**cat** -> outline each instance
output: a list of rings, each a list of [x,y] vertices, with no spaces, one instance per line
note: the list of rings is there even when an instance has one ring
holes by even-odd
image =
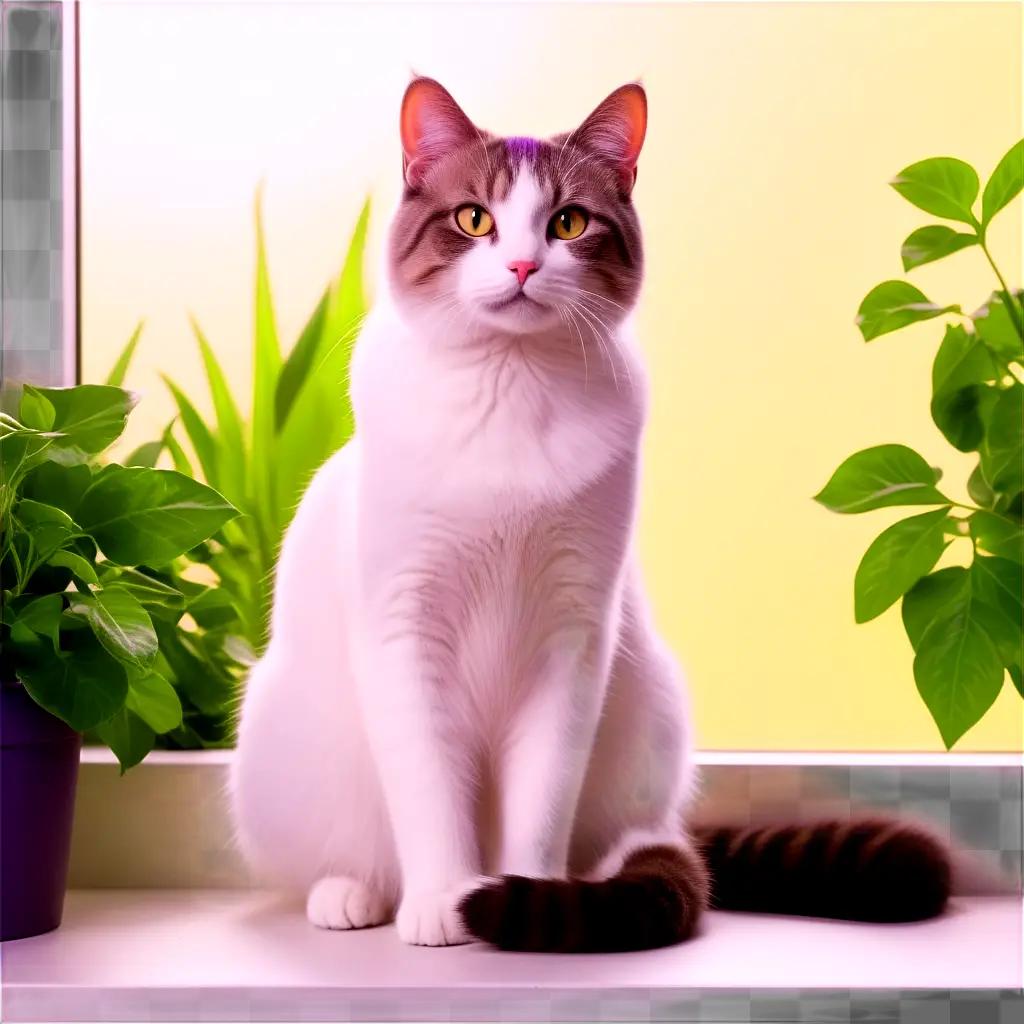
[[[643,278],[642,238],[632,193],[647,124],[646,92],[636,83],[615,90],[573,131],[547,139],[499,138],[475,126],[439,82],[417,76],[405,92],[400,117],[404,188],[389,234],[387,279],[356,344],[350,381],[357,433],[315,476],[288,531],[277,568],[270,642],[246,686],[231,782],[237,841],[257,874],[305,892],[308,920],[325,929],[362,928],[394,920],[402,941],[446,946],[481,938],[508,950],[638,950],[691,937],[708,904],[910,920],[940,912],[949,890],[948,866],[941,846],[908,824],[878,821],[688,832],[685,823],[696,785],[691,726],[680,670],[654,627],[637,570],[634,534],[647,385],[631,321]]]

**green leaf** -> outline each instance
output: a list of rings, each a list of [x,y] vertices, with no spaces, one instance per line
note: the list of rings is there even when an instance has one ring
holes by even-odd
[[[884,530],[868,548],[857,570],[855,580],[855,620],[859,623],[867,622],[881,614],[893,604],[923,576],[931,570],[947,545],[944,534],[948,513],[944,508],[902,520]]]
[[[52,462],[45,462],[30,471],[25,479],[22,492],[26,498],[59,508],[73,518],[77,510],[78,504],[91,482],[92,472],[89,466],[84,464],[70,465],[62,465]]]
[[[132,675],[129,680],[129,688],[126,700],[126,708],[137,715],[156,733],[163,734],[179,726],[182,720],[182,707],[176,692],[167,680],[155,672],[151,672],[144,675]]]
[[[218,360],[197,322],[193,318],[192,325],[200,350],[217,419],[219,447],[217,462],[224,493],[233,501],[243,501],[246,493],[246,476],[245,449],[242,420]]]
[[[171,456],[174,468],[178,472],[189,477],[195,476],[192,466],[183,449],[173,434],[173,428],[174,420],[166,427],[162,437],[163,445]]]
[[[940,306],[932,302],[918,289],[909,283],[897,280],[890,280],[878,285],[867,294],[860,305],[855,322],[866,342],[880,336],[917,322],[929,320],[948,312],[960,312],[959,305]]]
[[[13,621],[34,633],[49,638],[52,642],[54,649],[59,649],[59,632],[60,622],[63,611],[63,598],[58,594],[48,594],[32,600],[18,611]]]
[[[1011,147],[998,164],[984,189],[982,204],[982,224],[987,225],[996,213],[1008,204],[1024,187],[1024,140],[1020,140]]]
[[[47,657],[32,665],[18,666],[17,675],[35,701],[78,731],[83,732],[93,728],[116,712],[123,704],[127,693],[128,683],[124,667],[94,641],[83,645],[71,654]]]
[[[144,607],[184,611],[185,605],[184,595],[177,589],[137,569],[117,567],[104,576],[104,585],[114,584],[132,594]]]
[[[137,402],[137,396],[120,388],[104,385],[80,385],[64,388],[37,388],[26,384],[25,394],[37,400],[44,399],[55,409],[51,430],[61,435],[54,440],[58,447],[76,447],[87,453],[98,453],[110,445],[123,432],[128,414]]]
[[[903,267],[905,271],[939,260],[965,248],[978,244],[978,237],[972,233],[959,233],[944,225],[930,225],[916,230],[907,237],[901,248]]]
[[[236,621],[238,617],[234,599],[224,588],[206,588],[198,597],[188,602],[187,610],[199,626],[205,629],[212,629]]]
[[[282,361],[277,334],[266,255],[262,216],[262,196],[258,192],[255,209],[257,251],[256,255],[254,372],[252,423],[251,469],[257,506],[272,516],[277,507],[274,483],[275,448],[275,394]]]
[[[126,708],[122,708],[110,718],[96,726],[95,731],[98,737],[109,746],[119,761],[122,774],[142,761],[155,746],[155,735],[153,730],[134,713]]]
[[[29,472],[42,456],[48,453],[55,441],[53,437],[28,430],[20,430],[0,435],[0,487],[11,493],[23,476]]]
[[[946,613],[960,602],[969,583],[968,570],[956,566],[945,568],[921,578],[905,595],[901,607],[902,618],[907,635],[916,651],[925,632],[935,619]]]
[[[1024,571],[1019,564],[977,554],[969,571],[960,567],[947,568],[921,579],[904,597],[902,612],[905,628],[917,654],[914,671],[919,687],[942,732],[948,747],[982,716],[997,694],[1002,682],[1004,666],[1011,669],[1021,658],[1022,618],[1024,614]]]
[[[217,487],[219,478],[217,446],[212,433],[189,399],[167,375],[161,375],[167,387],[171,391],[190,442],[200,462],[205,479],[212,486]]]
[[[1008,670],[1013,684],[1021,696],[1024,697],[1024,672],[1019,664],[1015,664],[1010,666]]]
[[[1022,648],[1024,641],[1024,567],[1010,560],[996,557],[987,557],[979,554],[974,557],[970,572],[970,580],[973,593],[985,607],[992,609],[998,620],[993,619],[990,631],[1001,652],[1006,668],[1019,663],[1024,655]]]
[[[68,514],[58,507],[25,497],[20,500],[16,507],[16,516],[27,529],[34,531],[41,526],[52,525],[60,527],[62,531],[68,534],[77,532],[77,528],[74,522]]]
[[[996,492],[1013,495],[1024,489],[1024,386],[1014,385],[998,393],[988,418],[987,430],[980,451],[985,476]]]
[[[14,518],[22,529],[31,537],[34,553],[34,560],[38,563],[44,562],[75,535],[79,532],[77,526],[61,509],[27,499],[22,499],[17,504],[14,511]]]
[[[134,329],[127,343],[121,352],[105,383],[109,385],[118,387],[122,386],[128,369],[141,336],[145,321],[140,320]]]
[[[814,500],[837,513],[858,513],[888,506],[949,505],[950,501],[934,487],[940,475],[917,453],[906,446],[892,444],[873,447],[854,454],[843,462]]]
[[[155,623],[160,643],[160,654],[178,687],[197,708],[207,714],[221,714],[226,705],[234,698],[235,688],[233,679],[209,660],[198,646],[195,636],[159,620]]]
[[[979,178],[973,167],[957,158],[938,157],[917,162],[903,169],[890,183],[893,188],[915,206],[937,216],[967,223],[973,226],[976,221],[971,209],[979,191]]]
[[[275,396],[275,422],[277,433],[283,429],[295,399],[305,382],[321,345],[330,292],[327,288],[306,324],[283,366],[277,381]]]
[[[1002,516],[985,511],[974,512],[969,519],[971,534],[978,546],[993,555],[1020,563],[1024,563],[1024,524],[1015,523]]]
[[[108,559],[126,565],[148,564],[158,566],[166,563],[208,538],[225,523],[237,515],[237,511],[216,491],[174,471],[125,467],[111,465],[106,467],[83,496],[77,514],[80,527],[92,536]]]
[[[995,495],[989,483],[985,477],[983,468],[979,462],[975,467],[967,481],[967,489],[970,497],[976,504],[985,508],[991,508],[995,503]]]
[[[989,348],[1007,360],[1022,360],[1024,356],[1024,343],[1011,316],[1006,297],[998,292],[994,292],[985,305],[971,315],[977,333]],[[1019,297],[1013,297],[1017,312],[1018,322],[1024,317],[1024,308],[1021,304]]]
[[[994,702],[1003,683],[1004,667],[998,647],[986,625],[991,613],[973,597],[967,587],[963,601],[931,623],[920,640],[914,662],[914,673],[918,688],[938,727],[947,749],[951,748],[967,730],[977,723]]]
[[[59,550],[48,558],[46,564],[53,566],[58,566],[70,569],[76,578],[87,584],[98,584],[98,578],[94,566],[82,556],[67,550]]]
[[[147,668],[156,656],[158,646],[157,637],[149,615],[135,597],[125,589],[114,586],[90,593],[71,594],[70,610],[85,617],[100,642],[113,656],[138,668]]]
[[[995,400],[995,394],[992,388],[976,385],[941,394],[933,398],[931,405],[932,418],[949,442],[960,451],[967,452],[977,450],[983,440],[986,419]]]
[[[151,468],[155,467],[164,449],[164,442],[160,440],[145,443],[133,450],[124,460],[124,465]]]
[[[277,442],[276,489],[280,513],[275,522],[278,535],[283,531],[314,472],[353,435],[354,421],[349,394],[349,369],[355,341],[366,309],[363,275],[363,263],[370,208],[368,199],[362,209],[349,242],[341,271],[329,291],[321,338],[313,365],[293,403]]]
[[[997,371],[989,352],[981,342],[959,325],[947,325],[944,338],[933,363],[931,412],[933,420],[950,443],[963,452],[975,450],[981,442],[985,432],[985,418],[995,400],[994,389],[982,385],[995,380]]]
[[[19,418],[24,426],[37,431],[46,432],[53,430],[56,413],[54,406],[46,397],[32,387],[25,387],[20,401]]]

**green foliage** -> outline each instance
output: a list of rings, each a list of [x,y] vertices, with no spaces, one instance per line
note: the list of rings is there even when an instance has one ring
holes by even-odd
[[[864,299],[859,309],[856,321],[866,341],[870,340],[913,323],[934,318],[948,312],[958,312],[960,307],[954,306],[941,307],[930,301],[919,289],[905,282],[894,280],[877,285]]]
[[[195,471],[242,513],[181,559],[163,581],[179,588],[180,573],[199,565],[217,580],[216,597],[190,603],[188,611],[198,621],[200,614],[217,622],[210,628],[244,638],[250,657],[265,643],[270,607],[270,582],[281,538],[312,475],[327,458],[347,442],[355,427],[346,384],[354,339],[366,311],[363,286],[363,258],[369,214],[368,203],[362,208],[339,273],[328,285],[294,345],[283,356],[278,336],[262,223],[260,198],[257,194],[253,358],[252,379],[246,389],[251,395],[251,412],[247,422],[238,411],[249,404],[247,396],[233,394],[212,346],[194,317],[191,326],[202,358],[214,415],[207,419],[170,376],[163,376],[179,414],[158,439],[138,447],[127,460],[133,466],[151,466],[167,456],[179,472],[190,477]],[[134,555],[133,539],[173,533],[172,524],[159,522],[140,505],[145,495],[137,489],[134,509],[124,506],[123,519],[109,528],[123,538],[115,554]],[[111,491],[130,486],[130,476],[140,470],[123,468],[102,485]],[[191,658],[202,662],[204,649],[185,644],[174,655],[183,666]],[[185,433],[192,460],[174,436],[179,427]],[[215,711],[216,702],[204,692],[202,706]],[[123,374],[128,365],[123,355],[117,364]],[[126,351],[129,360],[137,338],[133,338]]]
[[[174,645],[187,604],[203,595],[187,593],[162,581],[159,570],[225,527],[238,514],[235,508],[213,489],[170,470],[97,464],[94,456],[116,440],[135,401],[133,394],[115,385],[84,385],[70,388],[24,388],[17,418],[5,415],[0,422],[0,573],[3,587],[0,623],[0,679],[17,678],[36,702],[80,732],[94,732],[110,744],[125,770],[140,761],[154,745],[156,735],[183,728],[183,703],[178,694],[179,676],[169,667],[157,622],[162,619]],[[200,629],[189,642],[210,643],[210,635]]]
[[[935,510],[901,520],[881,533],[866,551],[854,578],[855,621],[871,620],[902,599],[902,622],[915,653],[913,670],[918,690],[949,749],[991,708],[1008,676],[1024,698],[1024,307],[1021,290],[1010,291],[989,250],[985,233],[992,218],[1024,189],[1024,139],[1010,148],[984,187],[980,220],[974,211],[981,184],[972,166],[945,156],[907,166],[890,184],[913,205],[939,217],[971,226],[970,233],[930,224],[911,233],[901,247],[905,271],[978,246],[1000,285],[977,312],[966,317],[958,304],[935,304],[917,288],[903,281],[887,281],[868,292],[855,319],[865,342],[914,323],[952,314],[960,321],[947,324],[932,367],[931,417],[953,448],[977,457],[967,487],[972,504],[953,500],[935,488],[941,474],[920,455],[902,445],[883,445],[854,454],[841,465],[815,499],[834,512],[857,513],[888,506],[937,505]],[[934,568],[947,546],[962,539],[969,565]]]

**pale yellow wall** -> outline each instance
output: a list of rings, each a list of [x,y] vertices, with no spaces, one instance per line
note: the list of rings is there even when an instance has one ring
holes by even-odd
[[[852,576],[864,547],[897,513],[834,517],[809,500],[841,459],[858,448],[891,440],[909,443],[962,482],[967,460],[953,456],[928,417],[929,370],[939,331],[933,323],[864,346],[851,322],[859,299],[877,281],[899,275],[898,243],[927,219],[884,185],[893,172],[926,155],[958,154],[987,173],[1021,131],[1021,13],[1018,4],[538,6],[122,5],[91,3],[82,11],[84,303],[84,373],[98,380],[139,315],[149,324],[132,383],[147,391],[132,436],[144,438],[171,414],[154,370],[168,370],[207,405],[185,311],[195,311],[235,380],[247,381],[252,265],[251,200],[263,179],[270,258],[283,337],[292,339],[336,265],[364,192],[375,198],[374,247],[398,184],[396,105],[411,68],[441,78],[479,122],[499,132],[541,134],[571,127],[620,82],[642,76],[650,94],[651,122],[636,195],[646,231],[649,267],[640,323],[655,390],[643,489],[641,549],[658,619],[690,671],[701,745],[712,748],[941,749],[939,737],[913,687],[910,650],[895,612],[863,627],[852,623]],[[979,304],[993,284],[977,252],[968,252],[913,276],[937,300]],[[963,740],[960,750],[1021,749],[1021,704],[1008,685],[992,714]],[[1020,216],[1014,212],[991,235],[1007,274],[1020,281]]]

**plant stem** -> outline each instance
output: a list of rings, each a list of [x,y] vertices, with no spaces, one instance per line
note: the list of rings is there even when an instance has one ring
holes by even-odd
[[[1024,326],[1018,318],[1016,304],[1013,296],[1009,289],[990,252],[984,239],[983,235],[979,235],[979,243],[982,250],[1001,286],[1006,300],[1008,313],[1015,329],[1022,340],[1024,340]]]
[[[974,512],[980,512],[988,514],[1000,519],[1015,527],[1020,527],[1021,524],[1009,517],[991,509],[985,509],[972,505],[951,501],[950,506]]]

